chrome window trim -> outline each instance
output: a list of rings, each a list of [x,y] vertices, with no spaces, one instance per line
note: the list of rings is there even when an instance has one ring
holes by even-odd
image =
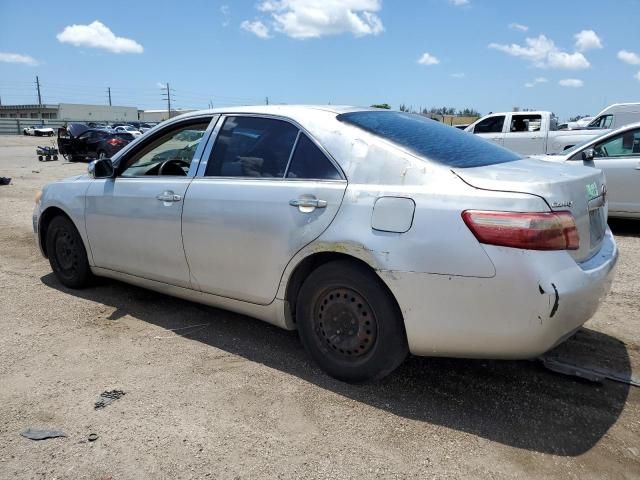
[[[288,117],[270,114],[248,113],[247,112],[239,113],[228,112],[226,113],[221,113],[218,123],[210,138],[196,174],[196,178],[225,178],[248,179],[257,179],[264,178],[268,180],[277,180],[290,181],[294,179],[285,178],[288,171],[289,162],[284,177],[274,177],[270,178],[266,177],[208,177],[204,175],[209,158],[214,147],[220,130],[227,117],[246,117],[263,118],[283,121],[287,122],[297,128],[299,132],[290,154],[289,163],[291,160],[301,131],[314,143],[332,164],[342,178],[338,180],[326,180],[331,182],[342,181],[348,181],[346,175],[338,163],[329,153],[320,142],[317,141],[307,130],[294,120]],[[315,179],[295,179],[298,180],[317,180]]]

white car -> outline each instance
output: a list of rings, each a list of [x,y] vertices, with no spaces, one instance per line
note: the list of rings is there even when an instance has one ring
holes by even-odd
[[[122,126],[118,126],[113,129],[115,132],[128,133],[132,134],[135,137],[141,136],[143,132],[141,132],[135,128],[129,125],[126,125]]]
[[[476,358],[533,358],[568,338],[595,313],[611,283],[619,250],[607,225],[603,173],[595,169],[528,159],[459,130],[421,116],[387,110],[329,106],[255,106],[194,112],[170,119],[125,147],[112,157],[91,162],[87,174],[48,184],[37,198],[32,221],[37,242],[59,281],[71,289],[88,286],[93,275],[113,278],[191,300],[250,315],[286,329],[297,330],[309,354],[330,375],[353,382],[379,378],[393,371],[408,354]]]
[[[530,111],[526,112],[511,112],[493,113],[481,118],[464,130],[477,135],[523,155],[550,154],[559,153],[575,145],[583,142],[600,134],[602,131],[594,132],[587,130],[572,131],[568,130],[558,130],[557,120],[551,112],[545,111]]]
[[[23,135],[28,136],[53,136],[54,132],[53,128],[42,126],[30,126],[23,129]]]
[[[543,160],[566,163],[573,166],[580,166],[585,165],[597,168],[604,172],[607,183],[607,194],[609,209],[608,213],[609,217],[635,218],[640,220],[640,123],[634,123],[604,134],[557,155],[539,156]]]

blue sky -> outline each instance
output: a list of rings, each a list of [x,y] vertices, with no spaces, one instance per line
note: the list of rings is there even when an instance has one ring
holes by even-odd
[[[162,109],[160,85],[168,81],[175,90],[175,106],[206,108],[211,100],[216,105],[262,103],[267,95],[272,103],[322,103],[366,105],[386,102],[397,108],[402,103],[418,107],[444,106],[474,108],[483,113],[520,107],[552,110],[562,118],[578,114],[594,114],[609,103],[640,100],[640,0],[595,1],[589,0],[241,0],[171,2],[167,1],[51,2],[38,3],[4,0],[0,4],[0,95],[3,104],[36,102],[34,80],[39,74],[44,102],[105,103],[107,86],[112,87],[113,104]]]

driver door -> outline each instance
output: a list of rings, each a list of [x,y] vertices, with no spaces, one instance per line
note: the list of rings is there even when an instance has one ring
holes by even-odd
[[[196,171],[205,142],[201,140],[210,134],[209,125],[214,123],[210,115],[173,123],[128,151],[117,161],[115,178],[97,179],[90,184],[86,196],[86,227],[93,261],[95,266],[186,288],[190,288],[190,276],[182,242],[181,219],[185,193]]]
[[[640,199],[638,193],[638,185],[640,185],[640,127],[616,135],[594,146],[595,153],[594,162],[595,167],[602,170],[605,175],[607,186],[607,193],[610,213],[635,214],[640,213]]]

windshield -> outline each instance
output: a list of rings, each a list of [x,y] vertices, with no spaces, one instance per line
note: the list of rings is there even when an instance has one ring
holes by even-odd
[[[521,156],[511,151],[491,143],[470,133],[464,132],[419,115],[399,112],[362,111],[342,114],[337,116],[338,120],[351,124],[403,147],[426,159],[456,168],[465,168],[483,166],[519,160]]]

